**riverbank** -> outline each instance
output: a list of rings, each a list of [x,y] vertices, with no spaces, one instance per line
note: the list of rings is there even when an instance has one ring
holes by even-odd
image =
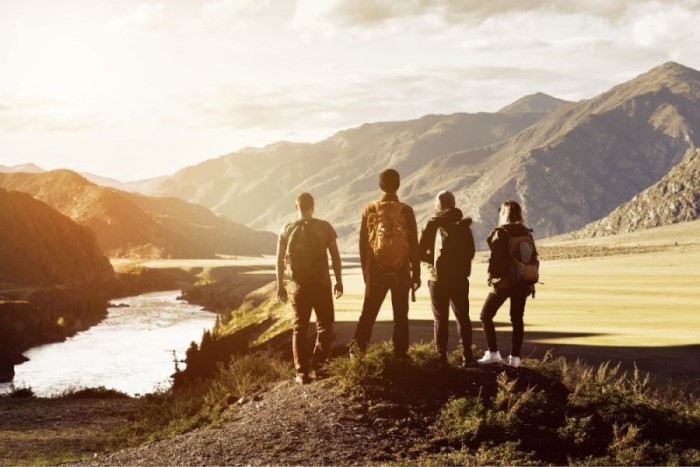
[[[48,287],[19,287],[8,284],[0,284],[0,382],[10,382],[14,374],[14,366],[26,360],[22,352],[39,345],[62,341],[101,322],[107,315],[107,310],[110,300],[152,291],[182,289],[192,285],[196,280],[196,276],[179,269],[151,269],[138,267],[118,272],[112,280],[93,283],[63,285]]]

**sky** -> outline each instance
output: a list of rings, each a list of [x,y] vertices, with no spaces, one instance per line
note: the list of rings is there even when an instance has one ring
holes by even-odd
[[[377,121],[407,120],[430,114],[494,111],[527,94],[542,92],[567,100],[587,99],[671,59],[700,70],[700,0],[339,0],[0,0],[0,166],[33,162],[46,169],[68,168],[123,180],[133,180],[168,174],[190,165],[250,146],[260,147],[281,140],[311,142],[322,140],[339,130]]]

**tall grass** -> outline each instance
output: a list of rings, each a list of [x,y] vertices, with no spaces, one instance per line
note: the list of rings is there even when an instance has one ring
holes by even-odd
[[[442,370],[436,367],[431,347],[425,344],[413,345],[409,351],[410,362],[394,358],[389,343],[371,347],[361,358],[334,360],[331,369],[340,387],[348,393],[362,396],[370,400],[368,407],[377,406],[377,399],[387,399],[411,407],[403,412],[409,414],[419,408],[423,411],[414,421],[415,426],[424,425],[423,433],[432,443],[419,458],[420,463],[477,465],[484,464],[519,464],[648,465],[669,464],[700,465],[700,405],[694,393],[684,389],[660,389],[652,387],[648,376],[635,370],[629,374],[621,371],[619,365],[604,364],[597,367],[591,367],[579,361],[572,362],[547,354],[542,360],[527,359],[519,370],[499,365],[470,370],[457,377],[455,369]],[[425,402],[432,397],[433,406]]]

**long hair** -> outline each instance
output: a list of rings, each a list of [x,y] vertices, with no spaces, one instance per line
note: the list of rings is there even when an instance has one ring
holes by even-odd
[[[511,224],[515,223],[524,224],[524,219],[521,207],[516,201],[508,200],[503,202],[500,208],[499,215],[499,225]]]

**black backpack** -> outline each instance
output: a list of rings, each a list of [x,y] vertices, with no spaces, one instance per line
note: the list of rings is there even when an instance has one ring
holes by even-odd
[[[315,283],[320,281],[323,273],[323,268],[328,266],[324,262],[324,256],[317,246],[312,231],[311,233],[310,224],[313,220],[307,220],[303,219],[295,222],[292,228],[288,240],[285,259],[287,274],[291,280],[299,284]]]
[[[470,218],[466,218],[446,225],[439,228],[437,234],[441,236],[442,242],[442,246],[436,264],[437,273],[440,280],[453,278],[458,280],[469,277],[471,272],[471,263],[475,253],[475,247],[473,237],[470,226],[472,222]]]

